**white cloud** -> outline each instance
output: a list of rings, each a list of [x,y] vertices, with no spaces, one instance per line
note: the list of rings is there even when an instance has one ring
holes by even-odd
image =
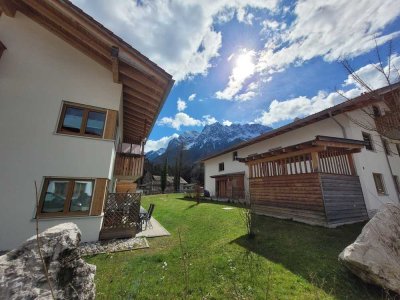
[[[159,121],[159,125],[166,125],[176,129],[176,130],[180,130],[181,125],[182,126],[200,126],[203,124],[202,121],[195,119],[191,117],[185,113],[181,112],[178,112],[173,118],[169,117],[164,117]]]
[[[345,87],[349,87],[352,89],[345,91],[340,91],[345,97],[336,92],[329,93],[329,94],[324,91],[319,91],[317,95],[311,98],[303,96],[289,99],[283,101],[273,100],[270,105],[268,111],[263,111],[260,117],[255,120],[256,123],[260,123],[264,125],[271,125],[278,122],[292,120],[297,117],[304,117],[330,107],[346,100],[346,98],[350,99],[355,97],[365,90],[363,86],[356,82],[350,74],[341,86]],[[387,82],[385,78],[376,68],[373,64],[368,64],[354,71],[370,88],[375,89],[385,86]],[[400,69],[400,56],[394,54],[391,58],[392,71],[393,71],[393,65],[395,69]],[[399,80],[398,75],[395,71],[391,73],[391,83]],[[389,70],[388,63],[387,61],[383,68],[387,73]]]
[[[194,0],[176,0],[172,1],[156,0],[144,0],[140,1],[124,0],[115,0],[110,6],[110,1],[106,0],[93,1],[89,0],[73,0],[74,3],[86,12],[125,40],[138,50],[172,74],[177,81],[200,74],[206,74],[211,65],[210,61],[219,55],[222,39],[221,33],[214,30],[213,23],[219,20],[226,22],[232,19],[235,11],[243,7],[276,10],[278,0],[206,0],[202,1]],[[250,14],[245,14],[246,23],[253,19]]]
[[[400,15],[397,0],[377,1],[373,0],[353,1],[344,0],[330,1],[308,0],[310,1],[298,1],[294,11],[296,17],[292,25],[286,31],[279,31],[273,39],[273,43],[267,43],[266,48],[259,53],[260,58],[257,67],[258,72],[278,71],[292,64],[298,65],[315,57],[321,56],[325,60],[330,62],[345,57],[353,57],[369,51],[376,46],[372,37],[376,36],[379,45],[400,34],[400,31],[385,35],[382,30],[396,18]],[[276,27],[277,23],[269,22],[268,27]]]
[[[235,100],[240,101],[242,102],[251,100],[252,99],[256,96],[256,93],[253,91],[249,91],[241,94],[237,94],[234,98]]]
[[[223,120],[222,124],[225,126],[230,126],[234,123],[228,120]]]
[[[239,7],[236,12],[237,20],[242,23],[249,24],[247,25],[251,25],[253,24],[252,22],[254,18],[254,16],[252,13],[248,13],[244,7]]]
[[[236,63],[229,78],[228,83],[224,90],[216,92],[215,96],[219,99],[224,100],[236,100],[241,101],[240,97],[236,98],[235,99],[235,95],[238,94],[243,87],[246,80],[254,74],[255,69],[255,65],[253,59],[255,55],[255,51],[251,50],[243,49],[240,54],[236,56]]]
[[[204,115],[201,120],[197,119],[194,118],[185,113],[181,112],[179,112],[173,117],[163,117],[158,123],[158,125],[165,125],[173,128],[179,131],[182,126],[201,126],[210,125],[217,122],[216,118],[209,115]]]
[[[206,125],[210,125],[215,123],[218,121],[215,119],[216,118],[209,115],[205,115],[204,117],[203,115],[203,124]]]
[[[196,96],[196,93],[192,93],[194,94],[191,94],[188,98],[189,101],[194,101]]]
[[[167,144],[168,146],[169,141],[175,138],[179,137],[179,135],[175,133],[170,136],[166,136],[161,138],[158,140],[148,140],[145,145],[145,152],[153,151],[157,150],[161,148],[166,148]]]
[[[265,125],[272,125],[277,122],[291,120],[297,117],[301,118],[311,114],[315,113],[344,101],[346,99],[335,92],[329,93],[329,94],[324,91],[319,91],[317,95],[310,98],[303,96],[301,96],[283,101],[273,100],[270,105],[268,111],[264,111],[260,117],[255,120],[255,123],[259,123]],[[356,88],[344,93],[347,97],[351,98],[359,94],[361,91]]]
[[[184,111],[187,107],[186,102],[184,101],[180,98],[178,98],[177,105],[177,110],[180,112]]]

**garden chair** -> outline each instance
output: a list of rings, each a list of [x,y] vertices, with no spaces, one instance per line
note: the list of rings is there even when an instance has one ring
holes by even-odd
[[[143,231],[143,225],[145,225],[144,231],[145,230],[146,230],[149,224],[151,225],[150,219],[151,219],[152,214],[154,210],[155,205],[154,204],[150,204],[148,211],[140,216],[141,222],[141,228]]]

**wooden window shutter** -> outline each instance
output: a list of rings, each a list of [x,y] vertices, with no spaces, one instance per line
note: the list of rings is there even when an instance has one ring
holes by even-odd
[[[104,133],[103,139],[115,139],[116,127],[117,127],[118,111],[112,110],[108,110],[107,113],[107,115]]]
[[[101,215],[103,211],[103,208],[104,204],[107,194],[107,189],[108,179],[100,178],[102,179],[96,179],[96,181],[94,191],[91,208],[90,215],[95,216]]]

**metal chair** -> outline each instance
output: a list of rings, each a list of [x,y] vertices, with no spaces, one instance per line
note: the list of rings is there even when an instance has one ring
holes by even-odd
[[[149,208],[147,212],[147,213],[142,214],[140,218],[141,220],[141,228],[143,231],[143,225],[145,225],[144,231],[145,230],[146,230],[149,224],[149,222],[151,226],[151,221],[150,221],[152,214],[154,210],[155,205],[154,204],[150,204]]]

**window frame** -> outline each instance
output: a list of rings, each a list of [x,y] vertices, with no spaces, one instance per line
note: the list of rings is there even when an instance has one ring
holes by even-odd
[[[108,115],[107,109],[104,109],[75,103],[69,102],[64,101],[62,104],[62,108],[57,127],[57,133],[60,134],[71,135],[85,137],[95,138],[99,139],[103,139],[105,131],[107,120],[107,113]],[[83,110],[82,120],[80,130],[79,132],[75,132],[63,129],[63,124],[66,116],[66,112],[68,108],[72,108],[79,109]],[[90,134],[85,132],[87,127],[88,117],[90,112],[104,113],[105,117],[101,135]]]
[[[384,196],[388,195],[383,176],[383,174],[379,173],[372,173],[373,175],[373,179],[375,184],[376,190],[378,195],[383,196]],[[379,190],[376,178],[378,178],[381,182],[382,188],[382,192],[380,191]]]
[[[234,151],[232,155],[233,155],[233,161],[236,161],[238,158],[238,151]]]
[[[362,137],[364,142],[365,142],[364,135],[368,136],[370,143],[369,142],[371,149],[368,149],[366,143],[365,145],[365,149],[369,151],[375,151],[374,143],[373,142],[372,135],[366,132],[363,132],[362,130]]]
[[[225,171],[224,170],[224,162],[220,162],[222,163],[219,163],[218,168],[219,172]]]
[[[95,190],[96,179],[87,178],[75,178],[53,177],[45,177],[44,179],[40,197],[39,202],[36,213],[36,217],[45,218],[59,217],[80,216],[89,216],[92,208]],[[67,181],[69,182],[67,187],[66,198],[62,212],[42,212],[44,204],[44,200],[48,189],[49,182],[53,180]],[[70,211],[71,204],[72,200],[72,196],[74,191],[75,183],[77,181],[85,181],[92,182],[92,192],[89,209],[86,211]]]

